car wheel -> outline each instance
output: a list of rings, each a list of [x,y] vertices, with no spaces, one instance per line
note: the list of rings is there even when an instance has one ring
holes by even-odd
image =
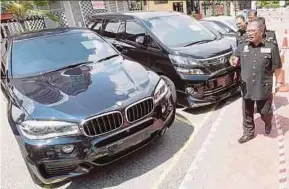
[[[32,179],[35,184],[41,186],[41,187],[45,187],[48,186],[48,185],[44,183],[36,176],[28,165],[26,161],[27,160],[24,160],[27,167],[29,173]]]
[[[177,100],[177,94],[175,86],[172,80],[167,77],[163,75],[159,76],[164,80],[169,87],[171,91],[174,105],[175,107]]]

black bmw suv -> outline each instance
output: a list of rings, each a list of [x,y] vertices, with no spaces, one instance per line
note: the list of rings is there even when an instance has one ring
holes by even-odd
[[[172,92],[162,78],[158,74],[146,69],[141,65],[123,56],[100,36],[91,30],[78,28],[59,28],[21,34],[7,39],[1,63],[1,88],[8,101],[7,108],[8,122],[16,138],[28,169],[35,183],[40,185],[53,183],[86,173],[94,166],[107,164],[129,154],[152,141],[157,136],[162,135],[173,122],[175,115],[175,102],[172,96]]]
[[[87,27],[105,37],[112,44],[124,55],[129,57],[149,68],[160,75],[164,75],[172,80],[176,87],[178,100],[178,104],[187,107],[196,107],[214,103],[238,93],[239,68],[230,67],[229,58],[233,51],[230,41],[214,34],[191,17],[182,13],[164,11],[162,12],[140,12],[118,13],[107,13],[94,15],[90,17]]]

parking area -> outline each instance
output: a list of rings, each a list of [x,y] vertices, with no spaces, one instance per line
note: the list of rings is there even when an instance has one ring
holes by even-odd
[[[167,133],[142,149],[110,165],[93,169],[89,174],[75,178],[68,182],[53,186],[62,189],[95,189],[99,188],[124,189],[214,189],[218,188],[229,189],[287,189],[289,185],[289,115],[289,92],[278,93],[274,100],[275,109],[274,114],[274,127],[270,135],[264,135],[264,124],[257,113],[255,117],[257,138],[241,146],[237,141],[242,133],[242,118],[241,99],[238,95],[224,101],[219,104],[192,110],[177,109],[178,115],[174,123]],[[1,189],[35,189],[40,188],[32,182],[15,139],[7,122],[5,101],[1,95],[1,118]],[[259,14],[266,17],[269,28],[276,31],[279,47],[282,43],[285,29],[288,29],[289,11],[272,16],[265,12]]]

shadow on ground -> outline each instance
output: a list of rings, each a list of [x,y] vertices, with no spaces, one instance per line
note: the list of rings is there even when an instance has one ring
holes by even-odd
[[[288,99],[289,98],[279,96],[275,96],[277,97],[274,97],[275,107],[276,105],[276,110],[279,110],[277,109],[284,107],[282,106],[287,106],[289,104]]]
[[[285,117],[280,115],[278,113],[274,115],[273,122],[273,127],[271,133],[267,136],[273,138],[279,137],[278,136],[278,134],[277,129],[275,124],[276,116],[278,116],[283,132],[284,135],[288,132],[289,128],[289,117]],[[276,111],[277,110],[289,104],[288,99],[289,98],[277,96],[275,97],[274,98],[274,103],[276,107]],[[256,134],[265,135],[264,131],[265,127],[265,125],[261,118],[262,117],[259,117],[255,119]],[[289,114],[289,111],[288,112]]]
[[[89,173],[85,175],[78,177],[73,178],[70,182],[66,189],[102,188],[111,187],[117,186],[125,182],[138,177],[145,174],[150,171],[156,168],[167,161],[175,155],[178,152],[194,131],[194,127],[185,123],[182,121],[175,120],[174,124],[170,128],[162,137],[158,138],[151,143],[145,147],[134,153],[124,158],[109,165],[95,168]],[[57,185],[49,186],[55,188],[62,186],[68,182],[64,182]]]
[[[255,119],[255,130],[257,135],[262,135],[267,136],[265,133],[265,125],[263,121],[262,122],[261,117],[257,117],[259,118]],[[289,119],[280,115],[277,115],[280,121],[281,126],[283,131],[283,134],[286,135],[286,134],[289,130]],[[271,132],[268,136],[268,137],[273,138],[277,138],[278,136],[278,132],[275,124],[275,119],[273,119],[273,127]]]

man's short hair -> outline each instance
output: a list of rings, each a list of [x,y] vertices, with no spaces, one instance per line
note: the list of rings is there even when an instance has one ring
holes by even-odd
[[[264,17],[257,17],[256,19],[260,21],[264,24],[266,24],[266,21]]]
[[[249,14],[247,15],[254,14],[255,17],[257,17],[257,10],[251,10],[247,13]]]
[[[242,15],[237,15],[236,18],[237,20],[239,18],[243,20],[244,21],[245,21],[245,17]]]
[[[266,21],[264,17],[258,17],[254,19],[253,20],[253,21],[256,20],[259,22],[261,22],[263,24],[263,28],[266,32]]]
[[[256,23],[258,28],[262,30],[264,30],[264,25],[262,21],[258,18],[257,18],[253,19],[253,20],[249,22],[249,24]]]

